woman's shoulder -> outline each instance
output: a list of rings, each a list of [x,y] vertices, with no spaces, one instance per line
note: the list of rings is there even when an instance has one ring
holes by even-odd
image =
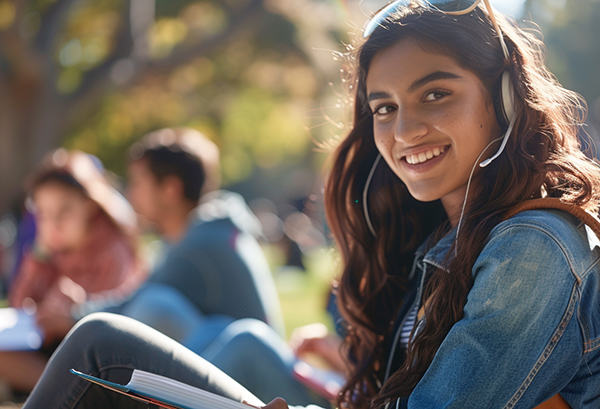
[[[529,210],[518,213],[512,217],[499,223],[492,231],[490,237],[501,234],[507,230],[520,230],[535,237],[537,234],[548,235],[566,245],[579,245],[585,242],[587,248],[594,243],[600,246],[600,242],[591,229],[586,227],[585,223],[575,216],[565,211],[554,209],[538,209],[534,210]]]
[[[596,234],[578,218],[567,212],[555,209],[539,209],[524,211],[500,223],[491,231],[486,248],[492,246],[495,253],[501,248],[505,253],[532,259],[549,258],[567,262],[574,274],[580,277],[593,265],[600,259],[600,241]],[[487,253],[484,248],[483,253]]]
[[[549,209],[542,208],[538,209],[520,211],[517,213],[505,219],[495,227],[497,229],[514,224],[545,224],[549,223],[553,224],[555,223],[559,224],[570,223],[575,219],[570,218],[568,213],[563,211],[559,211],[555,209]]]

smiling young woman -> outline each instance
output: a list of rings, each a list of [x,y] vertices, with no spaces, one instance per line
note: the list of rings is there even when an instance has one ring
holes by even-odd
[[[406,185],[410,194],[419,201],[441,200],[447,214],[456,223],[465,194],[466,186],[473,165],[489,143],[502,134],[494,113],[491,96],[477,76],[469,70],[460,66],[454,58],[423,50],[414,39],[408,38],[394,44],[375,55],[370,65],[366,83],[369,106],[373,114],[373,133],[376,146],[390,168]]]
[[[598,216],[599,168],[578,149],[582,105],[576,94],[562,88],[543,65],[542,43],[504,18],[497,19],[504,38],[500,41],[486,8],[477,7],[468,14],[452,16],[426,5],[397,6],[398,2],[369,26],[369,37],[350,54],[356,92],[353,127],[336,152],[326,192],[327,216],[345,262],[339,294],[341,310],[350,327],[345,349],[353,374],[338,402],[352,408],[377,407],[387,403],[408,408],[534,407],[545,402],[558,402],[578,409],[600,405],[600,370],[589,370],[589,362],[600,363],[600,332],[587,330],[600,324],[598,248],[590,247],[598,238],[565,212],[545,209],[519,213],[506,221],[506,213],[531,199],[551,198]],[[502,78],[508,76],[514,115],[502,116]]]
[[[338,294],[338,305],[348,331],[342,350],[350,375],[336,403],[342,408],[590,408],[600,408],[600,223],[597,219],[600,200],[600,168],[580,151],[578,139],[583,108],[577,95],[562,88],[543,65],[542,43],[504,18],[494,19],[488,2],[435,0],[438,8],[424,2],[395,1],[367,25],[364,40],[348,54],[354,77],[354,118],[351,130],[335,151],[325,194],[327,216],[344,264]],[[195,355],[132,321],[99,315],[83,321],[60,348],[25,407],[54,401],[61,408],[86,408],[107,406],[140,407],[71,379],[57,388],[54,380],[76,363],[82,371],[117,382],[123,375],[104,368],[149,370],[238,399],[249,396],[246,390]],[[285,401],[274,400],[266,409],[287,408]]]

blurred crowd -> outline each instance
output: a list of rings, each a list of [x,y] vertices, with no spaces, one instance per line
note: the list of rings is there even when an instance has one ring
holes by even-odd
[[[199,354],[205,353],[225,371],[228,363],[220,360],[247,353],[248,345],[256,342],[256,333],[264,341],[263,350],[278,350],[292,397],[299,384],[290,374],[295,359],[290,360],[288,346],[274,345],[274,339],[283,344],[286,337],[282,312],[272,270],[262,249],[267,245],[276,247],[283,256],[285,267],[304,272],[303,254],[327,246],[326,236],[318,207],[304,206],[310,199],[276,205],[268,199],[256,199],[249,206],[241,195],[220,188],[219,150],[216,145],[198,131],[190,128],[160,129],[144,136],[129,149],[126,188],[121,188],[97,157],[80,151],[61,149],[50,152],[29,177],[25,187],[26,197],[17,212],[0,220],[0,243],[4,248],[2,254],[2,307],[28,314],[41,335],[41,344],[0,350],[0,401],[26,395],[34,387],[51,355],[78,320],[93,312],[111,312],[134,318],[177,340]],[[329,338],[320,326],[303,331],[302,339]],[[303,386],[298,396],[298,403],[315,401],[315,397]],[[241,350],[232,349],[231,338],[247,338],[251,334],[254,341],[245,341]],[[296,337],[296,351],[315,349]],[[270,336],[264,337],[267,326]]]

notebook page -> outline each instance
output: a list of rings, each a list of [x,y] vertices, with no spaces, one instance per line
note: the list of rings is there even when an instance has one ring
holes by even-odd
[[[125,386],[135,392],[162,399],[188,407],[192,409],[249,409],[249,406],[232,400],[183,383],[172,379],[151,373],[134,369],[130,382]]]

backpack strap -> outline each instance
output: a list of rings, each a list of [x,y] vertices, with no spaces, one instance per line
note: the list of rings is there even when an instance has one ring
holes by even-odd
[[[537,406],[533,409],[572,409],[569,405],[560,394],[559,395],[558,393],[548,400]]]
[[[576,205],[565,203],[556,198],[542,198],[524,201],[509,209],[504,215],[503,219],[506,220],[516,215],[517,213],[528,210],[545,209],[555,209],[562,210],[571,214],[579,219],[593,231],[599,239],[600,237],[600,222],[592,215]]]

